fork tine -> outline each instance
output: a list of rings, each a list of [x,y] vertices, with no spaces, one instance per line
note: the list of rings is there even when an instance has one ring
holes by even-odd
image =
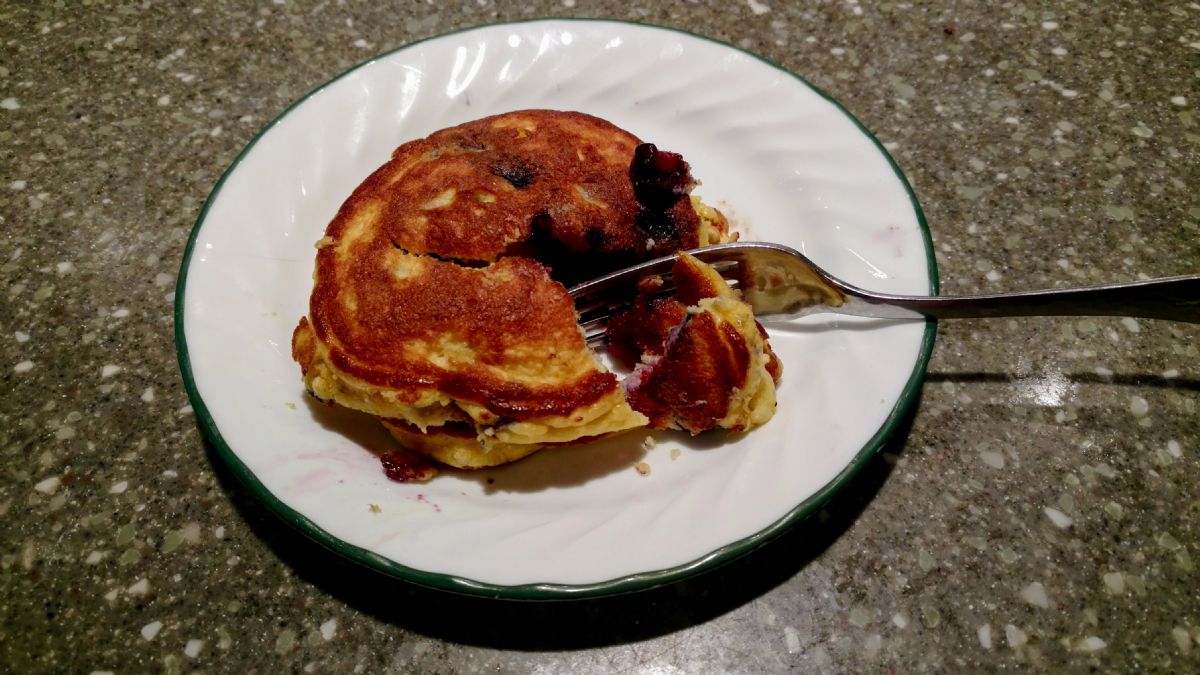
[[[580,328],[584,336],[586,344],[593,347],[604,342],[608,332],[608,328],[607,323],[608,317],[584,324],[580,324]]]
[[[606,332],[607,324],[611,317],[633,306],[634,300],[641,293],[632,287],[628,293],[622,293],[615,287],[607,296],[595,296],[586,309],[581,308],[577,310],[581,327],[590,343],[602,338]],[[669,275],[665,275],[664,285],[650,294],[653,297],[664,297],[674,292],[676,287],[671,283]]]

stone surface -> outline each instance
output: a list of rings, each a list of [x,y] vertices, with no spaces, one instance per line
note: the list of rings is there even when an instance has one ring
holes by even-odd
[[[920,3],[842,1],[713,3],[585,2],[459,3],[219,2],[209,3],[7,3],[0,7],[0,464],[0,669],[7,672],[176,671],[194,667],[217,672],[593,671],[678,672],[1078,670],[1187,672],[1200,669],[1200,500],[1200,328],[1147,320],[1055,319],[944,323],[912,427],[818,517],[743,560],[682,583],[630,596],[564,604],[510,603],[452,596],[385,579],[335,558],[283,526],[245,493],[200,438],[178,373],[172,335],[173,286],[188,232],[214,182],[254,134],[302,94],[367,57],[453,28],[534,16],[603,16],[679,27],[744,47],[803,75],[841,101],[885,143],[910,178],[931,225],[945,294],[1151,278],[1200,271],[1200,4],[1192,2]]]

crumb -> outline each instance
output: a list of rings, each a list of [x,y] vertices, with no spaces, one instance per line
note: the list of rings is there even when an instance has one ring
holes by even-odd
[[[371,513],[381,513],[381,508],[378,504],[371,503],[368,508]]]
[[[334,244],[335,240],[329,236],[323,237],[314,244],[314,247],[318,250]]]
[[[294,410],[297,408],[296,407],[295,403],[289,402],[288,401],[285,405],[290,409]]]
[[[657,443],[656,439],[652,436],[647,436],[643,441],[642,445],[644,449],[648,450],[652,449],[656,447]]]
[[[681,454],[680,448],[672,448],[670,452],[670,458],[673,460],[677,459]]]
[[[643,476],[651,474],[651,468],[649,464],[645,462],[637,462],[634,466],[638,473]]]
[[[661,275],[655,275],[642,278],[637,282],[636,287],[638,291],[647,293],[656,291],[665,285],[665,281]]]
[[[437,469],[431,464],[422,458],[404,451],[391,451],[381,455],[380,460],[384,471],[388,478],[397,482],[407,482],[422,483],[427,482],[437,475]]]

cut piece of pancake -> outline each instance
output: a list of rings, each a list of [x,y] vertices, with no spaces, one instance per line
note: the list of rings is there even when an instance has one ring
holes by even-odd
[[[782,367],[769,345],[765,330],[755,321],[752,309],[731,289],[714,269],[687,254],[680,254],[671,272],[678,290],[674,298],[653,298],[644,293],[629,311],[613,318],[609,325],[608,342],[613,354],[635,368],[623,384],[632,407],[649,418],[651,428],[685,430],[693,434],[715,428],[746,432],[772,418],[776,407],[775,388],[782,374]],[[630,356],[637,354],[637,364],[630,363]]]

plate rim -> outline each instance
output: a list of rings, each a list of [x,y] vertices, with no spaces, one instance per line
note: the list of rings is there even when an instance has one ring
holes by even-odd
[[[486,29],[541,23],[617,24],[624,28],[660,30],[708,42],[741,53],[802,83],[844,115],[873,143],[903,187],[916,217],[925,250],[930,295],[938,295],[940,283],[931,233],[917,196],[899,165],[873,133],[840,102],[802,76],[762,56],[721,40],[673,27],[615,19],[576,17],[538,17],[521,20],[479,24],[429,36],[375,55],[348,68],[304,94],[262,127],[234,158],[210,191],[190,232],[177,277],[173,312],[176,355],[187,395],[200,430],[249,493],[286,524],[333,553],[393,577],[430,588],[483,597],[522,600],[555,600],[598,597],[645,590],[680,580],[727,563],[753,551],[813,515],[860,472],[902,424],[918,400],[936,337],[936,320],[926,321],[915,365],[885,421],[836,476],[769,526],[680,565],[583,584],[539,583],[508,585],[481,582],[455,575],[414,568],[337,538],[272,493],[240,458],[223,437],[196,386],[185,334],[184,313],[187,278],[198,236],[224,184],[259,141],[293,111],[332,84],[377,61],[431,41]]]

